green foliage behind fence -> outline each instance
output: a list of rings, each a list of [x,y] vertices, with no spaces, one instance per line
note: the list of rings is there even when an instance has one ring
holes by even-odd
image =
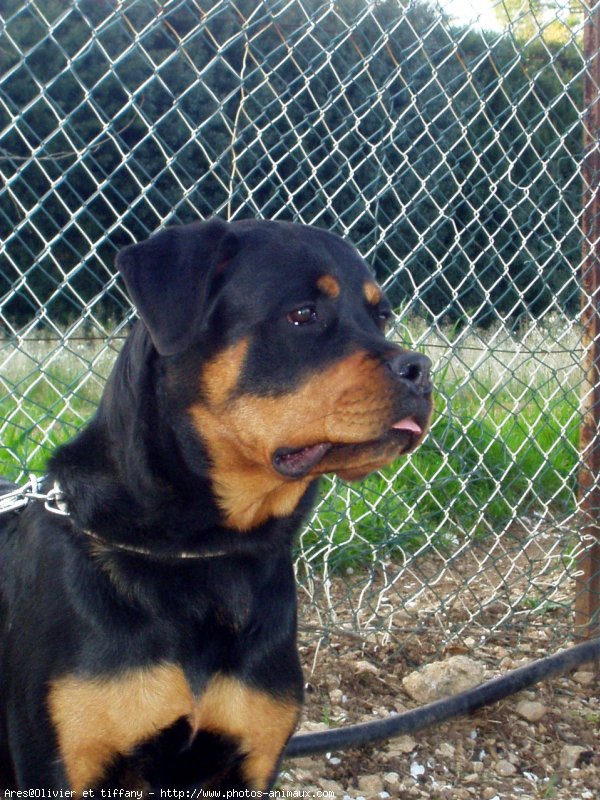
[[[535,317],[555,307],[573,313],[578,300],[573,271],[580,255],[580,236],[573,222],[582,194],[576,168],[580,157],[581,58],[576,39],[552,46],[539,38],[522,47],[509,37],[441,24],[428,5],[344,0],[332,4],[311,0],[292,2],[167,2],[158,20],[155,4],[141,0],[125,3],[120,14],[110,0],[47,0],[42,4],[8,0],[3,5],[4,32],[0,52],[0,161],[7,192],[0,194],[0,293],[4,319],[17,326],[39,312],[40,303],[57,324],[75,319],[91,304],[97,317],[124,316],[123,297],[110,287],[110,266],[117,248],[166,224],[219,213],[300,218],[347,233],[370,258],[381,280],[395,276],[388,289],[395,304],[413,300],[418,315],[489,323],[499,314],[506,318]]]

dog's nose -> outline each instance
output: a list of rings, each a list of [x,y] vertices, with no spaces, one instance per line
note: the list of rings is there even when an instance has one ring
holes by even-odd
[[[430,372],[431,368],[431,362],[428,357],[414,352],[406,351],[396,355],[386,362],[386,366],[392,372],[395,377],[414,385],[423,390],[431,390]]]

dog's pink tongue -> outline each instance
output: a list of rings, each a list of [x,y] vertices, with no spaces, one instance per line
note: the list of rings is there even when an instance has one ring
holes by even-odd
[[[422,430],[418,424],[411,418],[406,418],[396,423],[391,427],[394,429],[403,430],[420,435],[422,432]]]

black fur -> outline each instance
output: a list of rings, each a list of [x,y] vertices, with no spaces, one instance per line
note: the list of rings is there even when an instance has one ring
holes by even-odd
[[[249,688],[250,707],[262,709],[262,698],[273,698],[273,715],[267,702],[259,727],[272,725],[280,703],[293,711],[302,701],[302,677],[296,646],[296,605],[292,558],[293,540],[314,499],[318,470],[304,477],[295,507],[283,515],[270,515],[243,531],[229,522],[216,488],[216,463],[189,409],[204,401],[203,369],[242,340],[248,344],[230,399],[272,398],[282,404],[310,379],[361,352],[381,366],[381,382],[394,387],[388,426],[406,416],[425,429],[431,408],[427,361],[415,356],[410,373],[397,362],[402,351],[383,338],[380,322],[386,303],[366,303],[363,286],[371,278],[361,259],[347,243],[329,233],[305,226],[251,221],[229,224],[215,220],[163,231],[146,242],[124,249],[117,262],[142,318],[123,347],[95,416],[76,438],[58,450],[49,463],[47,486],[58,480],[71,516],[53,516],[35,501],[24,510],[0,517],[0,594],[2,625],[0,648],[0,788],[74,788],[49,695],[54,682],[82,680],[91,691],[162,665],[178,665],[197,704],[216,674]],[[106,759],[99,743],[91,788],[267,788],[274,779],[283,742],[267,776],[247,761],[250,746],[228,721],[204,729],[201,704],[199,728],[193,730],[187,716],[157,718],[156,731]],[[314,286],[322,274],[333,275],[341,287],[339,297],[325,297]],[[299,326],[290,321],[289,311],[307,305],[316,310],[313,324]],[[93,739],[96,718],[77,722],[77,731]],[[398,434],[404,450],[415,444],[407,434]],[[274,468],[265,461],[259,475]],[[295,480],[283,477],[283,487]]]

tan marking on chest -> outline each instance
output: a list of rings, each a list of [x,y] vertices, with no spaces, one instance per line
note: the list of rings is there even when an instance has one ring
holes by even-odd
[[[94,787],[101,778],[115,756],[128,753],[139,743],[150,738],[190,712],[193,705],[193,697],[181,669],[174,665],[159,665],[148,669],[131,671],[113,679],[105,679],[68,676],[52,682],[48,698],[50,714],[56,728],[61,756],[72,788],[78,792]]]
[[[48,698],[49,711],[57,733],[60,754],[72,789],[78,793],[97,786],[115,758],[129,753],[138,745],[150,739],[182,717],[188,717],[192,734],[204,730],[236,738],[246,755],[242,770],[253,788],[265,788],[282,749],[296,724],[300,707],[293,701],[278,699],[227,676],[215,676],[199,698],[194,697],[182,669],[178,665],[164,664],[141,670],[132,670],[116,678],[108,679],[67,676],[52,682]]]
[[[251,788],[265,790],[273,773],[282,750],[296,726],[300,711],[300,705],[291,699],[278,698],[250,687],[228,676],[216,675],[210,682],[195,710],[195,728],[224,734],[240,741],[240,749],[247,754],[242,766],[242,773]]]

